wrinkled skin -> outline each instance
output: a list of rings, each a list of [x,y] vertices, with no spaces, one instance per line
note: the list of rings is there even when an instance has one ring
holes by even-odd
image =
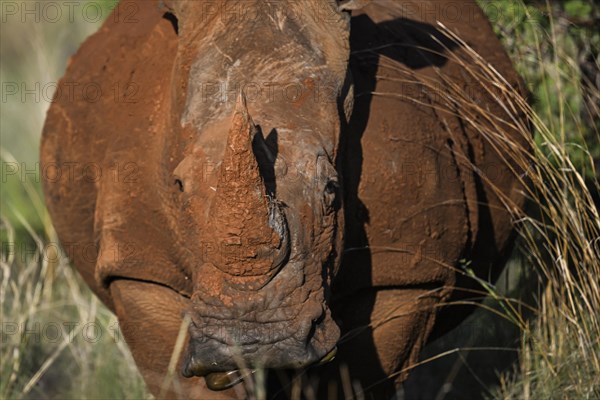
[[[469,91],[474,103],[496,116],[504,112],[448,54],[464,54],[464,49],[444,39],[435,27],[437,18],[469,43],[516,88],[520,81],[486,20],[472,1],[459,2],[462,14],[423,12],[429,6],[442,11],[445,2],[283,1],[268,5],[257,2],[155,1],[123,1],[97,34],[89,38],[72,59],[61,85],[97,83],[103,95],[90,102],[89,93],[75,90],[72,96],[58,96],[48,112],[41,148],[42,168],[74,166],[74,174],[44,174],[47,203],[60,238],[86,282],[116,314],[136,362],[153,393],[182,398],[245,398],[244,384],[218,393],[207,388],[241,367],[279,369],[311,367],[306,374],[318,377],[317,390],[328,390],[328,382],[337,383],[341,365],[374,396],[388,396],[407,374],[384,378],[415,363],[419,350],[433,331],[440,333],[458,323],[469,310],[450,308],[438,312],[444,302],[463,298],[476,283],[457,272],[460,259],[468,259],[477,276],[495,277],[511,244],[512,225],[497,192],[519,205],[522,201],[516,178],[504,158],[487,141],[461,120],[461,111],[423,89],[421,82],[432,82],[443,93],[453,82]],[[160,391],[184,317],[189,321],[185,344],[177,363],[176,384]],[[337,349],[336,361],[323,366],[313,366]],[[472,163],[491,175],[486,179],[474,172]],[[506,126],[503,133],[520,142]]]

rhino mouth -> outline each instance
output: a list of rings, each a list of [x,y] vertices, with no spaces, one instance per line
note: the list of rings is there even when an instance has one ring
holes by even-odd
[[[321,281],[322,277],[316,274],[321,268],[318,264],[290,262],[278,273],[268,285],[257,291],[246,291],[231,285],[226,275],[217,273],[215,267],[203,271],[203,277],[187,311],[191,319],[188,345],[181,366],[182,375],[186,377],[199,376],[205,377],[208,386],[217,390],[222,390],[242,381],[257,368],[269,370],[281,370],[302,369],[331,361],[335,355],[335,347],[339,339],[339,327],[332,317]],[[314,273],[306,274],[307,269],[315,269]],[[209,288],[219,288],[213,294]]]
[[[209,389],[215,391],[222,391],[233,387],[241,383],[246,379],[251,378],[256,373],[256,369],[237,369],[223,372],[214,372],[203,374],[206,384]],[[330,352],[325,355],[322,359],[315,363],[310,367],[323,365],[333,361],[337,353],[337,347],[334,347]]]

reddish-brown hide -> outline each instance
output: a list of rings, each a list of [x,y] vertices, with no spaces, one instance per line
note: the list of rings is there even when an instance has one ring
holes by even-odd
[[[394,382],[374,384],[412,363],[434,327],[442,331],[460,321],[464,311],[435,313],[442,303],[464,295],[453,288],[474,286],[455,271],[460,259],[468,259],[478,276],[496,275],[509,248],[512,224],[496,191],[521,204],[517,181],[501,154],[461,118],[461,110],[449,108],[443,97],[453,83],[467,91],[482,110],[502,117],[504,111],[450,55],[465,56],[465,50],[441,36],[436,19],[460,36],[515,87],[520,84],[507,56],[475,1],[451,2],[459,14],[445,1],[375,1],[352,14],[350,38],[341,14],[325,28],[307,11],[303,21],[313,36],[298,36],[308,42],[295,44],[310,60],[282,60],[281,72],[289,71],[287,81],[301,82],[309,92],[286,103],[243,102],[234,98],[213,109],[193,99],[194,69],[212,63],[224,71],[235,69],[235,59],[251,60],[254,54],[239,46],[235,57],[226,47],[203,59],[202,31],[226,38],[245,33],[222,28],[224,19],[201,19],[204,1],[164,3],[177,17],[178,27],[154,1],[123,1],[97,34],[88,39],[73,58],[60,85],[98,83],[103,95],[91,102],[84,91],[58,98],[49,110],[42,141],[41,158],[43,165],[97,165],[103,174],[95,179],[77,173],[44,182],[48,206],[61,241],[69,246],[73,262],[91,288],[116,313],[134,358],[151,390],[158,395],[185,312],[198,326],[220,313],[227,328],[251,315],[252,321],[234,325],[247,331],[266,333],[256,321],[288,320],[295,331],[308,335],[311,328],[299,317],[310,314],[315,342],[302,351],[284,340],[277,353],[296,354],[300,366],[325,355],[341,336],[336,361],[317,370],[322,380],[337,380],[339,365],[348,364],[350,375],[378,396],[392,392]],[[241,386],[222,392],[207,391],[203,378],[177,376],[184,398],[243,398]],[[335,177],[334,163],[343,192],[335,203],[293,202],[307,196],[307,188],[332,197],[332,189],[322,190],[320,176]],[[258,28],[253,28],[255,52],[272,52],[278,61],[285,48]],[[208,325],[192,328],[187,358],[204,356],[201,337],[213,332]],[[337,88],[334,101],[318,102],[313,94],[318,87]],[[304,164],[317,185],[301,185]],[[472,164],[490,173],[491,183],[474,172]],[[266,352],[263,359],[278,365],[283,361]],[[236,251],[211,251],[223,244],[235,246]],[[91,258],[88,243],[97,245],[98,253]],[[348,10],[367,2],[346,2]],[[282,26],[291,22],[285,20],[268,22]],[[285,133],[303,130],[301,137]],[[278,198],[289,203],[285,212]],[[407,374],[399,374],[394,381],[401,382]],[[289,225],[289,238],[280,225]],[[269,154],[279,161],[264,162]],[[238,171],[231,180],[227,169]],[[293,7],[311,6],[308,0]],[[439,89],[437,96],[424,86]],[[521,144],[515,132],[510,139]]]

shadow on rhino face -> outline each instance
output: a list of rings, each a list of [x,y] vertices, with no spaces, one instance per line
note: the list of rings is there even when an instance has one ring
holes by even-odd
[[[343,127],[339,155],[336,164],[343,173],[345,217],[345,249],[362,248],[361,252],[353,252],[351,257],[343,257],[341,269],[334,281],[332,291],[332,313],[342,332],[342,338],[338,345],[338,358],[332,363],[308,372],[306,381],[308,385],[317,386],[321,394],[330,398],[333,392],[337,392],[337,398],[346,398],[341,386],[333,389],[329,386],[329,381],[343,382],[355,374],[365,377],[363,388],[368,398],[390,398],[396,391],[393,378],[388,378],[387,374],[380,365],[370,323],[378,290],[366,286],[372,279],[372,259],[365,227],[370,221],[369,211],[358,195],[362,172],[363,149],[361,142],[369,121],[372,97],[376,87],[379,62],[382,57],[388,58],[404,65],[411,70],[443,66],[448,59],[442,54],[458,46],[433,26],[403,18],[376,24],[368,15],[360,15],[352,18],[351,42],[351,56],[349,69],[355,88],[355,103],[351,119],[347,122],[342,118]],[[290,394],[286,389],[279,388],[280,399]],[[367,157],[376,156],[368,153]],[[370,38],[378,38],[375,42]]]
[[[266,191],[271,197],[276,198],[277,192],[275,168],[275,161],[278,155],[278,135],[276,129],[272,129],[268,136],[264,137],[260,126],[258,126],[259,131],[257,135],[255,135],[252,144],[252,148],[258,162],[258,167],[261,175],[264,181]]]
[[[382,368],[373,368],[378,362],[370,317],[375,302],[376,290],[359,285],[371,282],[373,265],[365,228],[370,222],[369,210],[361,200],[359,194],[362,172],[363,149],[361,143],[370,116],[371,104],[376,85],[379,61],[384,57],[400,63],[413,71],[429,67],[441,67],[448,61],[444,54],[456,48],[457,44],[451,41],[433,26],[402,18],[376,25],[366,14],[353,18],[351,42],[352,54],[350,68],[354,79],[356,100],[352,118],[345,130],[346,134],[342,143],[344,158],[338,161],[344,174],[346,233],[345,249],[365,249],[344,260],[333,287],[334,303],[332,307],[336,320],[341,321],[342,339],[339,345],[341,358],[349,361],[351,374],[354,369],[367,378],[366,396],[376,398],[389,398],[395,391],[394,383]],[[491,266],[489,279],[495,282],[510,255],[497,245],[493,229],[489,229],[492,223],[492,217],[481,177],[475,176],[475,187],[479,201],[478,210],[478,235],[466,244],[461,258],[472,260],[474,265]],[[430,340],[435,340],[460,324],[475,309],[473,305],[460,305],[444,308],[440,311]],[[456,285],[457,289],[449,301],[461,300],[469,295],[468,289],[481,288],[474,279],[458,274]],[[422,387],[413,387],[416,381],[426,385],[436,381],[426,374],[420,373],[410,381],[409,392],[413,397],[422,392]],[[508,366],[515,360],[516,354],[505,352],[497,365]],[[340,362],[327,367],[328,374],[339,381]],[[515,332],[504,333],[505,344],[516,339]],[[469,159],[475,159],[471,142],[467,146]],[[360,370],[361,364],[369,367],[368,371]],[[445,343],[453,349],[460,340],[451,344]],[[489,368],[491,362],[487,359],[483,363]],[[441,373],[441,379],[445,379],[446,370]],[[474,379],[471,375],[469,384],[474,384]],[[367,38],[379,38],[374,42]],[[430,389],[437,393],[438,387]],[[428,355],[436,356],[439,351]],[[341,392],[337,398],[344,398]],[[493,332],[489,336],[499,335]]]

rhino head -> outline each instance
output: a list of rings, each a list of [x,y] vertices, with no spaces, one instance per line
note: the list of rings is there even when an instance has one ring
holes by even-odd
[[[171,132],[164,153],[172,189],[169,223],[181,250],[177,260],[194,284],[188,314],[190,318],[189,341],[183,360],[182,373],[186,376],[205,376],[209,387],[222,390],[234,382],[228,378],[241,368],[301,368],[332,357],[340,332],[328,309],[329,285],[341,262],[343,223],[340,173],[336,167],[341,134],[352,108],[352,86],[348,75],[349,43],[349,17],[343,14],[337,1],[278,1],[278,3],[243,2],[244,9],[208,8],[204,2],[191,1],[165,2],[165,6],[177,19],[179,49],[173,73]]]

